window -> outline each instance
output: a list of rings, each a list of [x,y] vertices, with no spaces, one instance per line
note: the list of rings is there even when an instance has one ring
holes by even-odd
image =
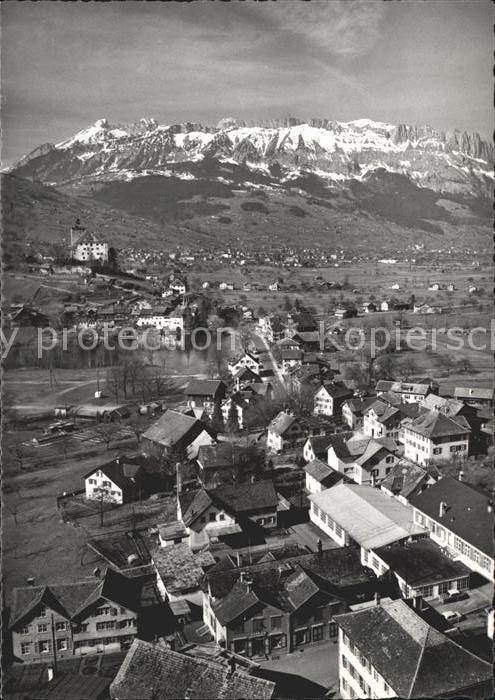
[[[45,623],[41,624],[38,624],[38,633],[44,633],[48,631],[48,625]]]
[[[209,520],[210,522],[214,522],[216,519],[216,513],[212,512],[214,513],[209,513]]]
[[[68,629],[68,623],[64,621],[59,621],[61,622],[56,622],[55,627],[56,630],[59,631],[64,631]]]
[[[104,622],[100,622],[96,623],[96,630],[114,629],[115,625],[115,621],[102,621]]]
[[[389,455],[391,456],[387,456],[385,461],[387,462],[385,463],[391,463],[395,460],[394,459],[393,455]]]
[[[280,629],[282,626],[282,616],[275,616],[271,617],[271,629]]]
[[[341,527],[340,526],[336,524],[335,529],[335,534],[339,537],[341,537],[343,535],[343,531]]]
[[[41,653],[48,653],[50,650],[50,642],[47,640],[43,641],[40,641],[38,646],[40,654]]]
[[[31,643],[29,642],[25,642],[21,643],[21,654],[24,655],[28,654],[30,653]]]
[[[57,649],[58,651],[67,650],[68,648],[68,640],[64,638],[65,639],[58,639],[56,643]]]
[[[102,483],[103,487],[109,487],[111,486],[111,482],[107,480],[104,480]]]
[[[372,557],[372,565],[375,569],[379,570],[379,562],[377,558],[376,557]]]
[[[29,634],[30,629],[29,626],[26,626],[22,628],[21,627],[20,634],[23,635]]]
[[[336,637],[338,633],[338,627],[336,623],[332,621],[330,622],[329,623],[329,637],[332,638]]]
[[[442,452],[442,448],[434,448],[433,450],[433,454],[436,455],[441,454]]]
[[[319,641],[323,639],[324,635],[324,625],[320,625],[312,628],[312,635],[313,641]]]
[[[265,627],[264,620],[263,618],[256,618],[258,619],[253,619],[253,631],[255,632],[259,632],[263,631]]]
[[[218,517],[218,518],[220,521],[224,521],[225,519],[225,515],[224,513],[220,513]]]
[[[390,689],[387,683],[384,681],[383,685],[384,687],[384,691],[389,693]]]
[[[45,607],[41,607],[39,611],[38,617],[46,617],[47,615],[47,611]]]
[[[490,570],[490,559],[486,556],[482,556],[481,559],[481,564],[482,568]]]
[[[89,481],[89,484],[95,484],[97,483],[96,479],[89,478],[91,479],[87,480]]]

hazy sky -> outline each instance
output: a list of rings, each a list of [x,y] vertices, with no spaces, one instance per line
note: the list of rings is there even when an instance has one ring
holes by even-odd
[[[493,125],[492,102],[493,9],[489,0],[410,0],[379,2],[372,0],[285,0],[258,2],[253,0],[172,2],[7,2],[1,4],[2,38],[2,161],[5,165],[42,143],[61,141],[103,116],[111,122],[131,122],[148,115],[165,124],[186,120],[213,123],[226,116],[249,119],[291,116],[350,120],[366,117],[390,122],[427,123],[440,129],[461,128],[491,134]]]

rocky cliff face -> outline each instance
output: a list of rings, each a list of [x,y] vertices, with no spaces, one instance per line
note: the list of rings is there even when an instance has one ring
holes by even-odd
[[[441,192],[490,197],[491,193],[494,152],[493,144],[483,140],[479,135],[456,131],[447,134],[425,126],[396,125],[363,119],[345,123],[316,118],[306,122],[291,118],[256,124],[236,120],[230,117],[220,121],[215,128],[189,122],[164,126],[151,119],[142,119],[133,125],[112,125],[104,118],[58,145],[44,144],[18,161],[11,171],[19,175],[55,185],[85,179],[134,177],[142,171],[165,174],[178,163],[195,163],[205,159],[241,163],[254,171],[280,165],[281,177],[293,177],[304,171],[311,171],[327,181],[341,181],[359,179],[378,168],[408,176],[415,184]],[[195,170],[186,168],[182,176],[193,178]]]

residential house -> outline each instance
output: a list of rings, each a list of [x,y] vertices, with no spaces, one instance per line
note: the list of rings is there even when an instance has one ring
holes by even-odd
[[[225,291],[227,290],[232,291],[234,290],[234,282],[222,281],[219,285],[219,289]]]
[[[74,259],[81,262],[94,260],[102,263],[108,261],[109,248],[108,243],[101,240],[96,234],[88,232],[82,227],[77,228],[73,227],[71,230],[71,254]],[[73,233],[80,232],[76,240],[73,240]]]
[[[266,530],[276,527],[277,517],[278,498],[271,481],[260,481],[252,483],[239,483],[232,485],[224,485],[211,489],[202,488],[196,491],[183,492],[178,495],[178,510],[177,519],[183,522],[190,532],[189,545],[192,549],[198,549],[219,538],[238,533],[254,524]]]
[[[142,435],[141,442],[143,450],[157,456],[171,456],[185,454],[190,458],[195,458],[201,445],[210,445],[216,443],[216,436],[212,429],[194,417],[185,415],[177,411],[169,409]]]
[[[493,537],[493,505],[487,496],[467,484],[448,476],[444,477],[410,500],[414,510],[414,521],[428,530],[430,537],[452,557],[462,562],[472,570],[493,581],[494,572]]]
[[[156,586],[162,599],[169,602],[184,601],[191,606],[202,606],[202,596],[200,585],[205,574],[216,562],[210,551],[193,552],[186,542],[182,542],[154,548],[151,552],[151,560],[156,576]]]
[[[310,493],[318,493],[335,485],[346,478],[342,473],[338,472],[330,467],[324,462],[316,458],[306,464],[304,468],[305,474],[305,488]]]
[[[233,375],[233,379],[234,385],[237,391],[241,390],[247,385],[254,383],[261,383],[262,381],[261,377],[255,372],[251,369],[247,367],[240,367]]]
[[[437,411],[429,411],[408,423],[404,425],[404,456],[412,461],[424,466],[458,457],[463,460],[467,458],[469,447],[469,441],[471,429],[465,417],[459,415],[451,418]]]
[[[409,504],[411,499],[436,482],[441,476],[437,469],[433,466],[425,467],[421,467],[417,464],[401,457],[394,465],[390,471],[380,483],[380,489],[389,496],[393,496],[405,504]]]
[[[303,457],[306,462],[309,462],[317,458],[326,461],[327,457],[328,448],[332,440],[333,436],[327,435],[320,435],[316,436],[310,436],[303,445]]]
[[[422,404],[428,395],[435,392],[435,387],[428,382],[419,383],[417,382],[403,382],[397,381],[379,380],[376,385],[376,391],[378,396],[386,392],[391,392],[400,395],[402,403],[417,403]]]
[[[485,698],[493,695],[493,685],[491,664],[479,658],[427,623],[415,608],[402,599],[385,602],[355,612],[342,614],[336,618],[339,629],[339,696],[345,699],[356,698],[433,698],[458,697]]]
[[[414,403],[410,404],[404,403],[398,403],[392,404],[380,397],[377,399],[365,410],[363,418],[363,433],[368,436],[378,438],[391,438],[398,441],[403,441],[403,426],[410,421],[411,418],[416,418],[421,410],[420,404]]]
[[[377,307],[375,303],[373,302],[366,302],[363,304],[362,311],[364,313],[372,313],[377,311]]]
[[[157,526],[158,527],[159,542],[161,547],[166,547],[183,543],[187,544],[189,537],[189,532],[188,530],[181,521],[171,521]]]
[[[141,604],[142,583],[137,579],[130,579],[109,568],[101,579],[80,581],[75,583],[14,588],[10,628],[12,633],[13,653],[16,658],[25,662],[32,662],[54,657],[54,653],[60,658],[81,654],[101,653],[118,651],[130,644],[136,635]]]
[[[141,640],[135,640],[110,687],[111,700],[134,700],[138,698],[243,698],[247,700],[270,700],[274,695],[275,683],[246,673],[233,659],[231,663],[218,663],[212,656],[213,649],[210,649],[209,658],[196,658],[184,653],[175,652],[159,644],[155,644]]]
[[[199,478],[203,486],[211,487],[216,486],[226,481],[233,481],[236,473],[236,469],[244,469],[246,466],[244,455],[244,450],[240,447],[230,442],[221,442],[215,445],[205,445],[200,447],[198,453],[196,460],[199,468]]]
[[[280,286],[279,282],[275,281],[275,282],[269,284],[268,286],[268,290],[271,291],[279,291],[281,288],[281,284]]]
[[[276,347],[282,350],[302,350],[302,344],[300,340],[295,336],[293,337],[284,337],[276,342]]]
[[[261,335],[267,342],[272,343],[283,338],[285,334],[285,328],[279,316],[273,315],[269,315],[265,316],[260,316],[258,320],[258,328]]]
[[[358,313],[357,308],[353,307],[344,307],[338,306],[334,312],[334,316],[340,320],[348,318],[353,318],[357,317]]]
[[[245,417],[245,413],[249,407],[249,402],[243,397],[242,393],[235,392],[221,403],[221,411],[224,424],[228,429],[228,423],[232,408],[234,405],[235,414],[237,419],[237,423],[240,430],[244,429]]]
[[[306,554],[280,559],[270,552],[257,563],[249,566],[239,566],[230,559],[222,560],[208,572],[205,583],[203,605],[203,619],[211,631],[216,642],[235,652],[251,657],[288,653],[318,643],[335,641],[336,629],[333,620],[335,615],[348,609],[348,605],[359,595],[369,599],[376,588],[376,577],[361,566],[356,552],[350,548],[325,550],[320,547],[317,554]]]
[[[455,387],[454,392],[454,398],[457,400],[462,401],[468,404],[474,405],[493,406],[494,393],[492,388],[461,387]]]
[[[353,396],[353,392],[342,383],[338,382],[327,382],[314,394],[314,413],[318,415],[333,416],[340,416],[343,403]]]
[[[280,356],[279,365],[281,369],[282,373],[286,374],[292,368],[300,366],[302,361],[303,353],[301,350],[290,350],[282,349],[280,352]]]
[[[228,360],[228,370],[233,376],[242,368],[247,368],[256,374],[259,374],[261,363],[258,357],[256,357],[253,353],[245,351],[239,355],[232,357]]]
[[[327,457],[327,463],[331,468],[344,474],[358,484],[369,484],[373,486],[378,485],[390,472],[399,459],[397,455],[399,445],[391,438],[373,438],[356,434],[349,438],[339,435],[332,436],[332,440],[328,448]]]
[[[436,543],[429,538],[408,542],[394,543],[368,551],[362,553],[366,557],[363,563],[374,571],[377,576],[382,576],[389,571],[395,578],[403,597],[408,598],[415,596],[421,596],[426,599],[439,597],[451,590],[461,591],[470,589],[470,569],[461,562],[446,556]]]
[[[323,435],[325,432],[325,428],[320,422],[315,419],[310,417],[300,416],[282,410],[270,423],[267,429],[267,448],[273,452],[277,452],[301,444],[310,436]]]
[[[185,392],[188,402],[189,408],[203,408],[211,418],[217,405],[218,407],[226,394],[226,387],[223,381],[214,379],[209,380],[199,379],[192,379],[186,387]]]
[[[24,304],[16,308],[14,306],[9,316],[10,325],[13,327],[35,327],[42,328],[49,325],[49,321],[48,317],[37,309]]]
[[[369,397],[360,397],[347,399],[342,405],[341,411],[343,420],[351,429],[356,430],[363,427],[364,415],[367,410],[375,401],[377,397],[371,396]]]
[[[317,352],[323,350],[322,343],[322,338],[319,331],[297,331],[291,340],[298,342],[299,348],[306,352]]]
[[[386,495],[380,490],[367,485],[357,485],[342,482],[331,488],[310,495],[310,520],[341,546],[349,546],[353,541],[364,550],[369,550],[409,538],[425,537],[426,529],[414,522],[413,509]]]
[[[140,469],[140,465],[136,464],[126,463],[123,458],[118,458],[110,462],[95,467],[83,476],[85,484],[85,495],[87,499],[123,504],[137,499],[139,495],[139,486],[137,478],[136,480],[137,473]]]

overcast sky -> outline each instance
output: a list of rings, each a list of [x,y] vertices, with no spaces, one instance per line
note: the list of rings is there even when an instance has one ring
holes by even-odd
[[[61,141],[103,116],[113,122],[132,122],[142,117],[153,117],[163,124],[184,121],[215,123],[224,116],[248,119],[294,116],[303,118],[322,117],[346,121],[366,117],[376,120],[430,125],[442,129],[460,128],[492,134],[493,9],[489,0],[409,0],[382,2],[371,0],[279,0],[275,2],[199,0],[187,3],[169,2],[10,2],[2,3],[2,160],[5,165],[43,143]]]

